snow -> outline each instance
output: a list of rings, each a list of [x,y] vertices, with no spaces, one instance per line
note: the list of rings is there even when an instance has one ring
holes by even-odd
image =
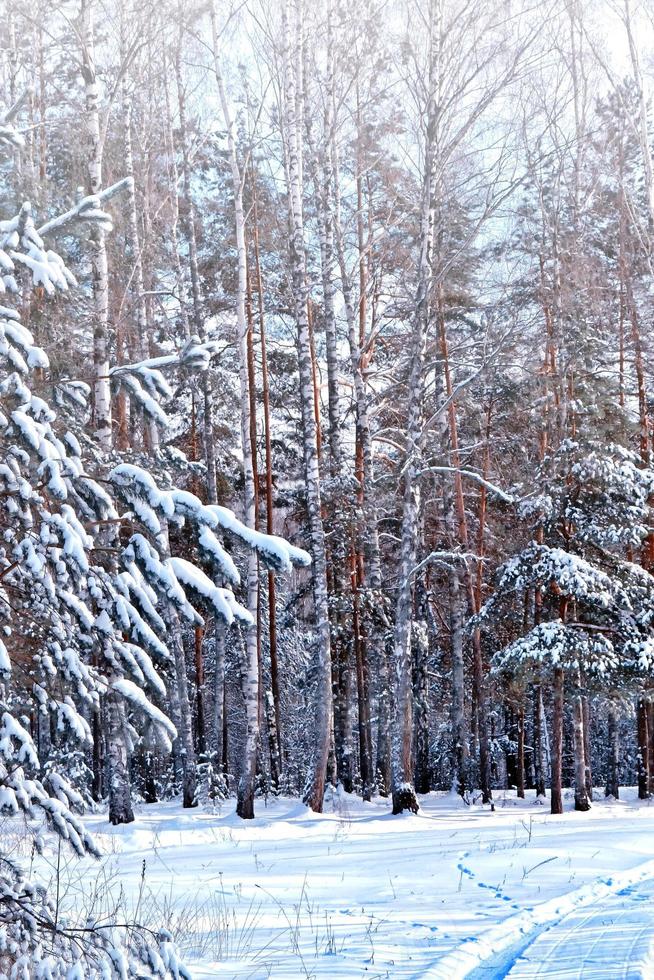
[[[166,564],[172,568],[177,579],[185,586],[199,593],[205,600],[211,604],[215,613],[222,618],[227,625],[231,625],[235,617],[251,627],[255,622],[249,611],[238,602],[230,591],[216,586],[199,568],[187,560],[177,557],[173,557],[166,560]]]
[[[162,711],[150,702],[142,690],[134,683],[126,678],[119,678],[112,681],[111,688],[123,696],[122,697],[149,717],[155,724],[169,735],[171,739],[176,738],[177,732],[173,724]]]
[[[206,514],[210,514],[216,524],[227,530],[257,551],[264,561],[272,567],[282,571],[289,572],[294,564],[303,567],[308,567],[311,563],[311,558],[307,552],[291,545],[284,539],[275,535],[265,534],[247,526],[241,522],[229,508],[217,505],[207,505],[202,512]]]
[[[654,948],[651,916],[643,914],[643,902],[651,904],[654,900],[654,880],[648,876],[644,881],[626,884],[617,891],[613,890],[603,899],[575,909],[551,927],[540,932],[518,956],[510,956],[506,964],[509,968],[508,976],[515,980],[532,980],[537,977],[547,976],[547,968],[551,969],[553,962],[558,962],[558,974],[562,977],[578,977],[580,972],[579,951],[580,939],[584,945],[583,975],[589,979],[607,977],[618,961],[629,966],[623,975],[632,978],[648,978],[654,976]]]
[[[603,675],[619,665],[619,661],[611,641],[601,634],[588,635],[577,624],[567,625],[558,620],[537,625],[524,636],[519,638],[495,655],[493,659],[493,669],[497,671],[504,669],[520,669],[521,663],[530,661],[536,664],[545,664],[578,670],[582,663],[585,670],[594,674]],[[647,651],[641,651],[640,656],[647,657]]]
[[[0,754],[4,760],[15,758],[21,763],[27,763],[35,769],[39,768],[39,762],[33,742],[29,734],[16,718],[4,711],[0,725]],[[19,743],[17,748],[14,743]]]
[[[231,799],[218,810],[183,810],[177,802],[139,807],[135,824],[111,828],[104,813],[88,815],[84,822],[105,854],[104,868],[86,860],[85,887],[91,890],[101,875],[115,875],[114,887],[124,887],[128,902],[137,903],[144,864],[145,897],[141,905],[151,917],[165,907],[171,912],[167,923],[195,980],[238,978],[289,980],[304,977],[328,980],[489,977],[573,976],[609,980],[617,976],[651,976],[650,950],[654,929],[651,901],[654,891],[654,804],[636,802],[634,790],[626,790],[622,801],[597,800],[591,812],[552,816],[530,791],[525,802],[510,792],[496,794],[496,811],[475,804],[468,806],[451,794],[433,793],[421,798],[419,814],[392,817],[388,801],[378,799],[369,805],[344,794],[329,795],[323,815],[312,814],[295,799],[258,800],[255,821],[238,820]],[[612,930],[600,929],[614,914],[625,926],[626,933],[611,941]],[[575,972],[555,972],[565,963],[575,964]],[[622,971],[630,956],[630,973]]]
[[[4,643],[0,638],[0,674],[6,678],[11,674],[11,664],[8,652]]]

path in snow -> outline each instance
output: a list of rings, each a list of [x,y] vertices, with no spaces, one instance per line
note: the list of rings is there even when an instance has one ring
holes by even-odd
[[[468,980],[585,980],[650,980],[654,975],[654,877],[623,888],[592,903],[573,910],[551,925],[539,925],[494,956],[490,956],[468,974]]]
[[[591,907],[577,910],[565,917],[557,924],[541,933],[517,959],[506,975],[513,980],[535,980],[540,977],[555,980],[637,980],[654,976],[654,879],[626,888]]]

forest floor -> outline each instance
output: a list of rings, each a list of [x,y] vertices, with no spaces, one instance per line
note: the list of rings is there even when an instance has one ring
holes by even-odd
[[[453,980],[463,977],[484,978],[578,977],[609,980],[654,976],[654,803],[639,803],[629,788],[620,802],[598,800],[588,814],[570,811],[556,818],[528,792],[525,802],[508,793],[496,794],[496,809],[465,805],[458,797],[435,793],[421,798],[421,812],[394,818],[385,799],[366,804],[349,795],[329,798],[324,815],[315,815],[293,799],[258,800],[256,820],[246,823],[235,817],[233,800],[214,811],[185,811],[173,802],[140,807],[134,824],[111,829],[103,813],[89,815],[87,823],[106,855],[102,862],[79,861],[60,871],[60,903],[77,909],[94,904],[96,917],[116,903],[143,921],[169,924],[194,979],[222,978],[292,980],[355,978]]]

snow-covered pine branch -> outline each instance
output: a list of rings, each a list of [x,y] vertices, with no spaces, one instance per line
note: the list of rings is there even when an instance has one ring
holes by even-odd
[[[166,691],[153,660],[169,661],[170,655],[154,631],[160,623],[147,588],[139,582],[138,573],[98,563],[97,530],[104,520],[118,517],[111,499],[99,484],[85,475],[79,440],[70,432],[61,431],[55,412],[27,384],[32,370],[48,368],[48,359],[11,307],[0,307],[0,485],[6,492],[0,495],[0,518],[5,529],[0,557],[0,622],[3,634],[0,665],[5,684],[0,695],[0,806],[6,815],[22,811],[32,818],[39,817],[78,853],[98,853],[76,810],[83,804],[83,796],[51,763],[43,772],[36,743],[20,719],[33,712],[38,731],[49,730],[51,717],[61,738],[87,746],[93,737],[87,717],[97,711],[103,693],[119,700],[118,718],[127,708],[158,728],[164,746],[176,735],[173,724],[145,693],[148,688],[159,698]],[[58,253],[46,247],[34,224],[31,207],[25,203],[17,214],[0,222],[0,281],[4,289],[16,292],[21,269],[50,296],[76,283]],[[47,926],[48,907],[4,861],[0,870],[0,901],[9,911],[0,929],[3,948],[9,943],[16,952],[16,963],[29,970],[43,961],[39,937]],[[134,975],[134,962],[111,937],[89,931],[86,943],[68,941],[62,930],[52,946],[59,961],[49,958],[50,975],[57,976],[90,958],[111,971],[120,960],[125,977]],[[159,976],[167,974],[160,952],[141,935],[140,947],[146,956],[141,968],[150,976],[152,963],[160,963]],[[177,962],[168,940],[160,948],[170,947],[168,961]],[[124,732],[115,730],[113,740],[124,739]],[[23,664],[29,662],[26,682]]]

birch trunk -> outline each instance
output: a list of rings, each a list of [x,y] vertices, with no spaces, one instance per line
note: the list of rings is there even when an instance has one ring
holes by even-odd
[[[109,774],[109,820],[112,825],[124,824],[133,822],[134,816],[131,801],[128,752],[126,740],[126,722],[124,701],[117,694],[110,692],[106,699],[107,743],[107,758]]]
[[[329,493],[324,502],[330,542],[328,561],[333,577],[332,588],[337,601],[331,605],[332,619],[331,647],[333,671],[332,681],[334,726],[334,742],[337,778],[347,793],[352,791],[354,778],[354,714],[352,652],[358,679],[360,673],[358,660],[365,656],[360,632],[352,645],[346,638],[351,631],[348,621],[348,614],[355,618],[355,611],[349,608],[350,576],[348,571],[349,557],[349,534],[347,524],[347,498],[342,485],[343,461],[342,426],[338,380],[337,324],[335,310],[335,276],[336,266],[334,242],[333,169],[330,160],[333,105],[333,80],[332,5],[329,1],[327,10],[328,34],[324,127],[323,137],[319,150],[315,147],[310,116],[305,119],[318,220],[321,277],[327,377]]]
[[[173,656],[175,677],[175,683],[169,685],[168,693],[173,721],[177,730],[177,736],[173,742],[173,752],[182,774],[182,792],[184,809],[197,806],[197,762],[192,729],[192,714],[188,686],[186,655],[184,648],[181,623],[176,609],[170,604],[164,613],[167,627],[166,642]],[[162,561],[171,556],[167,525],[163,524],[157,540]]]
[[[420,793],[428,793],[430,789],[429,710],[429,673],[428,668],[429,646],[427,594],[424,583],[421,581],[416,583],[416,621],[414,627],[414,685],[415,723],[415,759],[414,776],[416,791]]]
[[[213,690],[213,750],[216,754],[217,766],[220,772],[225,773],[227,762],[224,751],[223,733],[224,721],[223,715],[224,709],[225,669],[225,630],[222,622],[216,622],[214,636],[214,667]]]
[[[648,100],[643,73],[641,68],[639,52],[634,33],[634,27],[631,16],[630,0],[624,0],[624,21],[628,42],[630,58],[638,97],[640,124],[638,133],[643,165],[643,173],[647,205],[648,231],[650,235],[654,234],[654,168],[649,136],[648,111]]]
[[[296,112],[297,81],[302,59],[291,34],[291,2],[285,0],[283,11],[284,59],[284,85],[283,102],[286,166],[288,184],[291,281],[296,322],[307,507],[309,522],[310,544],[313,566],[313,591],[317,630],[315,740],[314,753],[303,798],[314,811],[322,812],[332,722],[331,669],[331,652],[325,542],[323,523],[316,422],[313,400],[313,382],[311,348],[307,310],[306,263],[302,199],[300,130]]]
[[[552,740],[551,749],[551,814],[563,814],[562,786],[563,721],[564,701],[564,671],[558,667],[554,671],[553,694]]]
[[[539,682],[533,688],[534,749],[536,793],[537,799],[546,797],[547,755],[545,721],[542,691],[542,687]]]
[[[391,783],[391,748],[390,744],[391,710],[388,657],[384,635],[389,628],[381,586],[381,570],[377,510],[373,492],[373,448],[362,349],[365,327],[365,297],[359,297],[357,317],[351,279],[347,267],[341,222],[338,155],[335,134],[336,125],[335,112],[333,108],[329,117],[330,145],[326,151],[332,173],[331,186],[333,206],[334,246],[340,275],[347,325],[351,372],[354,385],[355,407],[355,434],[356,476],[359,483],[358,502],[362,518],[359,533],[363,554],[361,584],[367,591],[372,609],[364,642],[360,647],[364,671],[368,672],[370,663],[377,677],[377,752],[376,771],[380,777],[381,792],[387,796]],[[331,4],[328,10],[328,45],[332,44]],[[369,716],[370,705],[366,709]],[[333,107],[333,89],[331,93]]]
[[[181,37],[175,57],[175,75],[177,87],[179,120],[179,136],[182,155],[182,179],[184,194],[184,205],[189,252],[189,268],[191,281],[192,321],[195,332],[200,339],[204,340],[206,336],[204,321],[203,302],[197,255],[196,215],[191,190],[191,170],[189,157],[186,109],[186,97],[181,74]],[[209,503],[217,503],[216,464],[213,425],[213,403],[208,370],[201,378],[201,387],[203,402],[203,437],[207,479],[207,496]]]
[[[246,299],[248,287],[245,218],[243,203],[243,178],[237,156],[235,128],[228,102],[218,56],[218,39],[215,8],[211,9],[214,69],[226,132],[234,198],[234,210],[238,268],[236,312],[239,361],[241,439],[244,477],[244,520],[248,527],[255,528],[257,523],[256,492],[252,432],[252,427],[255,422],[253,411],[254,392],[249,374],[250,353],[248,319],[246,315]],[[258,606],[259,590],[258,557],[252,551],[248,558],[247,583],[247,607],[253,619],[253,625],[247,629],[245,647],[244,683],[243,687],[246,715],[246,736],[237,799],[237,814],[244,819],[254,818],[254,800],[260,720],[259,705],[259,681]]]
[[[141,243],[139,231],[132,144],[132,100],[125,88],[124,95],[124,145],[125,157],[124,164],[126,176],[133,178],[128,190],[128,216],[129,238],[132,250],[132,271],[131,282],[136,302],[136,329],[134,349],[131,353],[137,361],[146,358],[149,353],[149,331],[145,292]],[[159,430],[154,422],[145,422],[143,437],[144,446],[156,451],[159,445]]]
[[[417,813],[418,805],[413,784],[413,718],[411,658],[412,576],[415,565],[421,505],[420,471],[422,453],[424,385],[423,371],[427,330],[430,318],[430,296],[432,285],[432,254],[434,217],[436,130],[439,109],[437,97],[441,23],[440,0],[432,0],[430,7],[430,44],[429,95],[423,181],[420,248],[415,309],[409,348],[410,363],[406,431],[406,458],[403,471],[404,483],[402,511],[399,578],[397,588],[394,637],[395,703],[392,750],[392,793],[393,813],[400,813],[407,809]]]
[[[370,801],[374,789],[375,781],[372,753],[372,734],[370,712],[369,683],[369,673],[360,611],[359,590],[361,583],[360,566],[353,551],[351,558],[351,572],[353,619],[353,636],[357,681],[360,773],[362,785],[362,796],[365,801]]]
[[[100,447],[107,451],[112,448],[112,426],[108,322],[109,312],[108,266],[104,230],[94,223],[89,236],[92,272],[94,309],[93,318],[94,428]],[[81,69],[85,92],[85,123],[87,147],[87,193],[98,194],[102,186],[102,168],[103,146],[100,117],[99,92],[95,63],[93,11],[92,0],[82,0],[80,16],[82,40],[82,60]]]
[[[179,176],[173,132],[173,127],[169,89],[167,80],[168,72],[168,65],[164,52],[164,73],[166,77],[163,87],[166,111],[165,126],[165,138],[169,170],[168,180],[171,205],[171,216],[169,226],[172,256],[174,267],[176,297],[179,305],[180,315],[184,336],[187,341],[190,337],[191,333],[188,315],[184,277],[180,257],[181,251],[179,245],[178,233],[179,219]]]
[[[574,798],[575,802],[575,810],[582,811],[587,811],[591,806],[586,787],[585,740],[584,735],[584,713],[582,696],[576,695],[573,700],[573,728],[574,736],[573,740],[574,756],[575,784]]]
[[[273,503],[273,482],[270,392],[268,370],[267,346],[263,297],[263,287],[259,254],[258,221],[258,204],[256,186],[253,173],[252,180],[254,268],[258,301],[258,315],[260,335],[262,393],[266,470],[266,530],[268,534],[274,534]],[[283,763],[281,715],[281,699],[277,647],[276,586],[274,572],[268,571],[269,654],[270,660],[271,693],[274,718],[274,740],[270,740],[271,774],[274,785],[278,787],[281,782]],[[269,720],[269,736],[271,731],[271,725]]]

